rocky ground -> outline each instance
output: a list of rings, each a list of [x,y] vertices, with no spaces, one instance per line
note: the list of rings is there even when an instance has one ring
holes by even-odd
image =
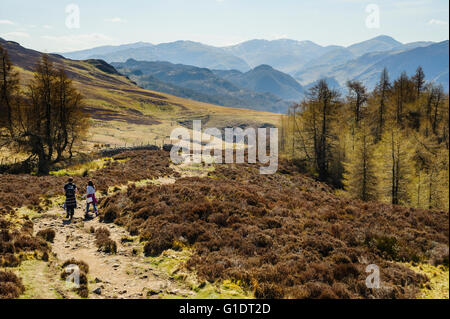
[[[72,258],[83,261],[89,265],[89,270],[91,298],[147,298],[147,293],[151,294],[155,292],[177,295],[186,296],[190,293],[188,288],[181,286],[166,273],[154,267],[140,254],[135,254],[142,250],[137,238],[133,238],[123,229],[112,224],[106,225],[100,222],[98,218],[88,220],[84,219],[82,210],[77,208],[73,222],[63,219],[65,213],[59,209],[54,209],[34,220],[36,232],[42,229],[51,228],[55,230],[56,234],[52,247],[52,251],[57,262],[61,263]],[[95,244],[95,236],[91,229],[95,229],[99,227],[107,227],[111,233],[111,237],[117,244],[117,254],[111,255],[99,251]],[[133,240],[122,244],[122,239]]]

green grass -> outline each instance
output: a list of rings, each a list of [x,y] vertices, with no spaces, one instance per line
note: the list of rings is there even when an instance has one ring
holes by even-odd
[[[101,158],[96,160],[81,164],[74,165],[57,171],[50,171],[50,175],[58,177],[65,176],[82,176],[103,168],[106,165],[113,162],[117,162],[122,163],[127,161],[130,159],[113,160],[115,159],[108,157],[104,157],[106,158]]]
[[[243,299],[254,298],[252,293],[243,289],[238,283],[235,283],[228,280],[212,283],[206,282],[200,283],[195,272],[191,272],[185,269],[184,264],[192,255],[192,250],[188,248],[185,248],[179,251],[167,250],[157,257],[147,257],[146,261],[154,267],[168,274],[173,279],[189,287],[193,295],[175,295],[167,293],[158,294],[158,298],[169,299]]]
[[[141,103],[140,108],[140,112],[141,110],[143,114],[147,115],[156,116],[160,119],[171,119],[178,114],[181,110],[182,109],[178,106],[172,105],[158,105],[150,103]]]
[[[127,190],[129,186],[134,184],[137,187],[142,187],[154,183],[152,184],[157,184],[157,180],[143,179],[144,180],[134,181],[136,182],[128,181],[127,184],[115,185],[109,187],[108,190],[108,194],[112,194],[119,191],[119,192],[123,192]]]
[[[23,217],[28,216],[28,218],[32,220],[32,219],[37,218],[41,216],[41,214],[40,214],[34,210],[30,209],[26,207],[20,207],[22,208],[18,208],[16,211],[20,220],[23,220]]]
[[[58,292],[56,285],[58,281],[50,280],[53,276],[47,262],[36,260],[23,261],[19,267],[15,269],[16,274],[21,278],[25,288],[25,292],[18,298],[23,299],[61,299],[62,297]],[[69,294],[70,298],[77,298],[76,294]],[[69,293],[66,290],[65,293]]]
[[[415,265],[408,263],[402,264],[409,268],[418,273],[425,275],[429,278],[429,282],[424,285],[421,290],[419,297],[419,299],[449,299],[449,268],[441,265],[437,266],[438,267],[432,265],[423,263]]]

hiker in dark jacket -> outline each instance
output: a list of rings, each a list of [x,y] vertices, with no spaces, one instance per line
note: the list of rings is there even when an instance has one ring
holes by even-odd
[[[73,183],[73,179],[69,178],[68,182],[64,187],[65,195],[66,197],[65,206],[67,214],[66,218],[70,218],[71,221],[73,219],[74,211],[77,206],[76,199],[77,188],[75,184]]]

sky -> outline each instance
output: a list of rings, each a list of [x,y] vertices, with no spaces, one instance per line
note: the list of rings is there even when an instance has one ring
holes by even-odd
[[[179,40],[190,40],[216,46],[224,46],[236,44],[251,39],[264,39],[271,40],[285,38],[297,40],[310,40],[321,45],[348,45],[369,39],[382,34],[391,36],[402,43],[418,41],[441,41],[449,39],[449,0],[378,0],[191,0],[74,0],[70,1],[58,0],[0,0],[0,37],[17,42],[26,47],[45,52],[65,52],[86,49],[103,45],[114,45],[138,42],[164,43]]]

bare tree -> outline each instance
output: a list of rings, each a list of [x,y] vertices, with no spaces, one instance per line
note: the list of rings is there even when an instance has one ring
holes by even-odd
[[[17,72],[13,70],[13,66],[9,58],[7,51],[0,46],[0,115],[0,128],[6,128],[10,130],[12,121],[12,111],[13,105],[16,101],[17,96],[19,91],[19,77]]]
[[[64,70],[55,68],[47,55],[43,55],[36,67],[34,77],[28,87],[28,91],[20,103],[10,104],[9,113],[9,119],[6,124],[7,132],[6,140],[10,147],[14,147],[19,151],[29,153],[30,157],[36,157],[38,161],[38,174],[48,174],[51,165],[62,160],[64,152],[71,154],[74,143],[84,135],[88,127],[88,115],[83,111],[81,95],[74,89]],[[11,96],[11,88],[7,88],[5,96]]]

